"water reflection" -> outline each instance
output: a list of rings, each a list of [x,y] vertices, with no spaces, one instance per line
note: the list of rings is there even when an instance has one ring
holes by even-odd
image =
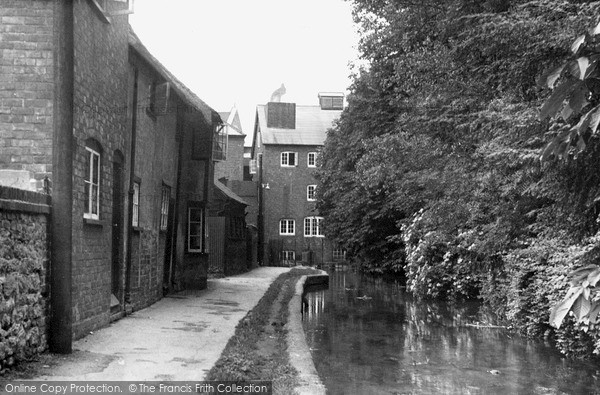
[[[475,302],[454,306],[443,303],[418,302],[409,297],[398,284],[348,272],[331,272],[329,289],[306,293],[303,311],[306,337],[321,378],[331,394],[591,394],[600,393],[600,367],[580,362],[568,362],[548,345],[514,336],[504,329],[493,327],[472,327],[474,323],[493,324],[493,318],[482,313]]]

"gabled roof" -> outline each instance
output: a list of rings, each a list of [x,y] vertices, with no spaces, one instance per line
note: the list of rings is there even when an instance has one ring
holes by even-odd
[[[214,118],[221,119],[218,113],[204,102],[155,58],[141,42],[138,36],[136,35],[131,26],[129,26],[129,46],[151,66],[159,74],[168,82],[171,83],[172,87],[179,97],[189,105],[202,113],[207,119],[210,124]]]
[[[221,192],[227,197],[237,202],[245,205],[248,206],[249,204],[243,199],[236,194],[230,189],[222,183],[219,181],[214,181],[214,184],[220,192]]]
[[[327,130],[333,127],[334,121],[338,119],[343,111],[339,110],[321,110],[320,106],[316,105],[296,105],[296,113],[295,129],[267,128],[266,105],[257,105],[257,119],[262,139],[261,144],[294,145],[323,145],[326,137]]]
[[[245,137],[246,135],[242,132],[238,114],[235,108],[229,112],[219,112],[219,115],[225,124],[229,125],[228,132],[228,136],[239,137]]]

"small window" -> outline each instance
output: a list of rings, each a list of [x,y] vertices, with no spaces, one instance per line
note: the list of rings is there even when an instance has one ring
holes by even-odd
[[[344,249],[338,248],[334,248],[336,249],[333,249],[332,257],[334,261],[342,261],[346,259],[346,252]]]
[[[156,100],[157,96],[157,83],[158,82],[154,81],[149,85],[148,90],[148,104],[147,111],[149,115],[156,116],[157,106]]]
[[[204,252],[204,212],[203,208],[199,207],[188,207],[188,252]]]
[[[171,190],[169,186],[163,184],[161,194],[161,200],[160,223],[160,231],[166,231],[168,226],[168,220],[169,210],[170,198]]]
[[[258,165],[257,164],[257,160],[253,160],[255,159],[251,160],[250,159],[249,166],[249,174],[257,174],[257,169]]]
[[[307,201],[316,201],[316,191],[317,185],[308,185],[307,188]]]
[[[295,235],[295,220],[291,219],[282,219],[280,222],[280,235]]]
[[[294,265],[296,260],[295,251],[283,250],[285,251],[281,251],[281,259],[283,264],[292,265]]]
[[[323,229],[322,224],[323,217],[306,217],[304,220],[304,237],[324,237]]]
[[[316,164],[317,158],[317,153],[315,152],[310,152],[308,153],[307,162],[307,166],[310,167],[315,167],[318,165]]]
[[[140,182],[136,181],[133,184],[133,201],[132,222],[132,226],[137,227],[139,226],[139,217],[140,195]]]
[[[221,124],[216,127],[214,134],[213,141],[213,155],[212,159],[215,161],[222,161],[226,160],[228,139],[227,128],[225,124]]]
[[[99,220],[100,206],[100,159],[101,157],[98,151],[90,147],[86,147],[86,161],[84,185],[85,204],[84,213],[84,218]]]
[[[295,152],[282,152],[281,155],[281,166],[284,167],[290,167],[297,166],[297,153]]]
[[[343,110],[343,95],[319,95],[321,110]]]

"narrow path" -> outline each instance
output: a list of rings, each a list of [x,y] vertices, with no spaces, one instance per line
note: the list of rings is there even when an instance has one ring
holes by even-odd
[[[200,291],[188,291],[166,297],[148,308],[141,310],[79,340],[74,345],[74,353],[67,356],[58,356],[41,369],[38,380],[170,380],[203,380],[206,373],[218,359],[228,340],[234,334],[236,325],[258,302],[275,278],[289,270],[285,268],[261,267],[248,273],[221,279],[209,280],[207,289]]]

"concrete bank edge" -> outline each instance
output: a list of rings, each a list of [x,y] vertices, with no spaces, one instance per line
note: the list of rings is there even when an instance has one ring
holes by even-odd
[[[295,293],[289,303],[288,307],[289,311],[287,341],[288,351],[291,365],[296,368],[299,373],[299,385],[296,389],[296,392],[301,395],[317,395],[326,394],[326,390],[319,377],[314,364],[306,339],[302,324],[302,297],[307,279],[313,277],[328,275],[324,270],[321,274],[310,276],[305,275],[300,278],[296,284]]]

